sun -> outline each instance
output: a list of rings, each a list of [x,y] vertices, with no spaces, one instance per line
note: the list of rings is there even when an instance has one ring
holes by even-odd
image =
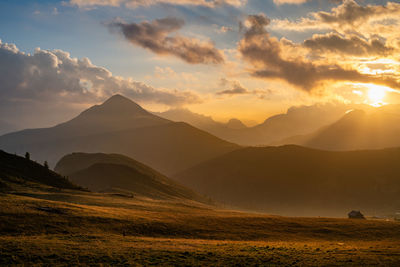
[[[383,102],[383,101],[386,95],[386,93],[388,90],[388,88],[384,86],[376,85],[372,84],[368,84],[368,87],[369,89],[367,94],[370,101],[371,102],[370,105],[378,107],[387,104]]]

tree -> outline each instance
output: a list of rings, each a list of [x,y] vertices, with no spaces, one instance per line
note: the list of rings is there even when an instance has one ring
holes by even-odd
[[[25,158],[29,160],[30,160],[30,153],[28,152],[25,153]]]
[[[49,169],[48,162],[46,161],[44,161],[44,167],[47,169]]]

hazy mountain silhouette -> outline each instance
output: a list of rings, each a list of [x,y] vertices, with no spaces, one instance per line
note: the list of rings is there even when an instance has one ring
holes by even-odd
[[[240,144],[255,145],[265,145],[276,144],[278,141],[291,136],[311,133],[321,127],[333,122],[341,117],[346,112],[347,108],[346,106],[336,105],[316,105],[312,106],[291,107],[286,113],[272,116],[268,118],[262,123],[253,127],[236,132],[231,138],[226,139]]]
[[[183,108],[176,108],[174,109],[170,109],[166,111],[162,112],[154,112],[154,114],[161,117],[172,121],[179,122],[185,122],[194,126],[198,128],[206,131],[213,127],[222,126],[222,123],[217,122],[212,119],[212,117],[199,114],[193,112],[187,109]]]
[[[355,110],[348,113],[339,120],[334,123],[308,135],[294,137],[281,141],[287,143],[299,144],[310,147],[331,150],[346,150],[369,149],[376,149],[400,146],[400,114],[386,111],[391,109],[378,109],[372,112],[367,112],[360,110]]]
[[[73,184],[68,180],[56,173],[50,170],[44,166],[28,159],[16,155],[10,154],[0,150],[0,191],[6,189],[13,190],[17,190],[18,187],[31,186],[30,182],[34,184],[66,189],[80,189],[79,187]]]
[[[193,167],[179,174],[175,178],[180,182],[203,194],[207,195],[218,201],[241,208],[255,210],[284,215],[315,216],[342,216],[352,209],[362,210],[371,215],[397,211],[400,206],[399,196],[400,192],[400,149],[393,149],[364,151],[337,152],[316,150],[292,145],[293,146],[245,148],[231,152]]]
[[[165,118],[175,121],[183,121],[208,132],[218,137],[231,142],[246,146],[260,145],[281,144],[281,140],[296,135],[308,134],[316,130],[337,120],[350,108],[344,105],[315,105],[311,106],[292,107],[284,114],[279,114],[268,118],[262,123],[252,127],[247,127],[240,121],[236,119],[232,119],[226,124],[220,123],[215,121],[210,117],[194,113],[186,109],[175,109],[160,113],[155,113]]]
[[[234,118],[230,119],[226,124],[226,128],[227,127],[231,129],[244,129],[248,127],[243,123],[243,122],[238,119]]]
[[[187,109],[183,108],[178,108],[176,109],[172,109],[162,112],[153,112],[157,115],[172,121],[179,122],[185,122],[205,131],[206,131],[219,136],[220,138],[224,138],[224,132],[228,132],[233,129],[242,129],[248,127],[239,120],[234,118],[229,120],[227,123],[218,122],[214,120],[211,116],[206,116],[201,114],[195,113]]]
[[[94,106],[83,112],[75,118],[65,123],[49,128],[25,130],[0,136],[0,148],[10,152],[15,152],[21,154],[27,151],[31,152],[32,157],[40,161],[48,160],[52,166],[64,155],[75,151],[90,152],[118,153],[130,156],[166,174],[172,174],[206,160],[238,148],[235,144],[229,143],[184,123],[175,123],[151,114],[132,101],[119,95],[112,97],[101,105]]]
[[[186,199],[204,202],[209,202],[206,198],[200,196],[191,190],[182,186],[147,166],[126,156],[115,154],[109,154],[97,153],[93,154],[83,153],[73,153],[63,157],[56,165],[55,170],[60,173],[67,176],[70,180],[79,185],[93,191],[104,192],[122,192],[133,193],[134,197],[138,195],[158,199]]]

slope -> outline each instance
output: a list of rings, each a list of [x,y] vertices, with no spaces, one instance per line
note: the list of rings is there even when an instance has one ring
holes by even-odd
[[[209,196],[219,201],[242,208],[286,215],[317,216],[342,216],[352,209],[361,210],[371,215],[382,215],[388,213],[394,214],[400,207],[400,200],[398,196],[400,192],[400,167],[398,163],[400,159],[400,149],[391,149],[372,151],[331,152],[311,149],[295,146],[281,146],[283,147],[248,148],[240,149],[203,163],[179,174],[175,178],[182,183],[201,193]]]
[[[27,130],[8,134],[0,137],[0,148],[12,153],[24,154],[28,150],[36,160],[42,161],[47,160],[52,167],[63,155],[74,152],[93,152],[116,153],[127,155],[147,164],[164,173],[169,174],[175,173],[203,161],[236,149],[237,145],[224,141],[184,123],[174,123],[149,113],[127,98],[118,95],[112,97],[101,105],[93,107],[83,112],[77,117],[67,122],[51,128]]]
[[[198,195],[191,190],[180,185],[170,179],[147,166],[126,156],[115,154],[109,154],[97,153],[93,154],[83,153],[74,153],[65,156],[57,163],[55,170],[60,173],[69,177],[69,179],[79,185],[98,192],[113,192],[118,191],[127,192],[155,199],[184,199],[202,202],[209,202],[207,199]]]
[[[375,149],[400,146],[400,115],[379,110],[369,114],[363,111],[357,110],[349,113],[336,122],[328,126],[309,136],[303,143],[305,146],[330,150],[344,150],[367,149]]]
[[[3,189],[14,190],[16,186],[23,186],[32,183],[47,186],[66,189],[79,189],[79,187],[71,183],[70,181],[42,165],[28,159],[15,155],[10,154],[0,150],[0,190]]]

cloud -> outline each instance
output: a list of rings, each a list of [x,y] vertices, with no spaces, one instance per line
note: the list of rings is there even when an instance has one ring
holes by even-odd
[[[400,88],[400,85],[396,77],[363,74],[354,69],[341,67],[338,63],[326,64],[320,64],[314,63],[299,55],[289,58],[284,56],[282,45],[276,38],[270,36],[265,27],[271,22],[264,14],[248,16],[247,23],[249,26],[246,30],[243,38],[239,43],[238,49],[242,55],[243,58],[253,66],[251,72],[254,76],[266,79],[281,79],[305,91],[310,91],[328,81],[349,81],[356,82],[375,83],[389,86],[393,88]]]
[[[70,5],[77,6],[80,8],[88,9],[100,6],[114,6],[112,7],[124,6],[130,8],[136,8],[140,6],[150,6],[160,4],[182,5],[201,6],[210,7],[210,8],[223,5],[240,6],[244,4],[248,0],[70,0],[69,3]]]
[[[170,35],[172,33],[177,31],[184,25],[184,21],[180,19],[170,17],[170,18],[157,19],[151,22],[144,21],[138,24],[134,23],[129,24],[127,23],[115,21],[107,25],[112,29],[118,29],[128,41],[135,45],[139,46],[161,55],[173,55],[191,64],[220,64],[224,62],[223,54],[219,50],[215,48],[213,44],[209,42],[202,42],[198,39],[185,37],[178,34]]]
[[[380,5],[370,5],[362,6],[358,4],[355,0],[345,0],[342,4],[335,8],[333,8],[331,12],[326,12],[322,11],[314,13],[315,19],[320,22],[329,24],[346,25],[351,25],[355,26],[368,21],[368,20],[375,19],[388,18],[388,16],[396,16],[400,14],[400,3],[388,2],[386,6]]]
[[[222,26],[217,29],[216,30],[217,33],[221,33],[223,34],[228,32],[232,32],[235,30],[231,27],[227,26]]]
[[[230,88],[230,89],[218,91],[216,94],[219,95],[228,95],[233,96],[231,95],[249,94],[252,92],[242,86],[238,81],[230,81],[226,79],[222,78],[220,81],[220,85],[223,86],[229,86]]]
[[[273,0],[274,3],[278,5],[287,4],[302,4],[310,0]]]
[[[324,35],[319,34],[313,35],[313,37],[309,39],[304,41],[304,46],[308,48],[317,52],[330,52],[340,54],[352,55],[357,56],[386,56],[392,54],[396,49],[392,47],[386,45],[384,41],[378,38],[372,38],[368,40],[355,35],[345,36],[341,35],[337,33],[322,34]]]
[[[190,91],[163,90],[157,89],[140,82],[115,76],[105,68],[94,65],[88,58],[79,59],[71,57],[69,53],[59,50],[48,51],[37,48],[33,54],[27,54],[22,52],[13,44],[4,43],[0,42],[0,112],[3,118],[18,116],[30,117],[39,106],[41,110],[48,106],[48,113],[52,108],[61,109],[68,109],[71,105],[99,103],[115,93],[121,93],[139,102],[153,102],[173,106],[201,102],[200,97]],[[17,114],[25,110],[25,114]]]
[[[219,84],[220,87],[224,87],[228,89],[226,89],[216,92],[216,95],[224,96],[245,95],[250,95],[248,94],[256,95],[260,98],[265,98],[265,96],[272,93],[272,91],[270,90],[258,90],[260,89],[254,90],[250,90],[246,88],[238,81],[232,80],[228,80],[225,78],[221,78]]]
[[[274,20],[272,27],[276,29],[298,31],[302,31],[316,29],[350,30],[349,29],[355,30],[359,27],[369,23],[376,22],[380,20],[399,19],[400,11],[400,3],[391,2],[387,2],[386,5],[359,5],[355,0],[344,0],[341,4],[333,8],[328,12],[325,11],[313,12],[306,17],[301,18],[296,21],[290,21],[286,19],[282,20]]]

